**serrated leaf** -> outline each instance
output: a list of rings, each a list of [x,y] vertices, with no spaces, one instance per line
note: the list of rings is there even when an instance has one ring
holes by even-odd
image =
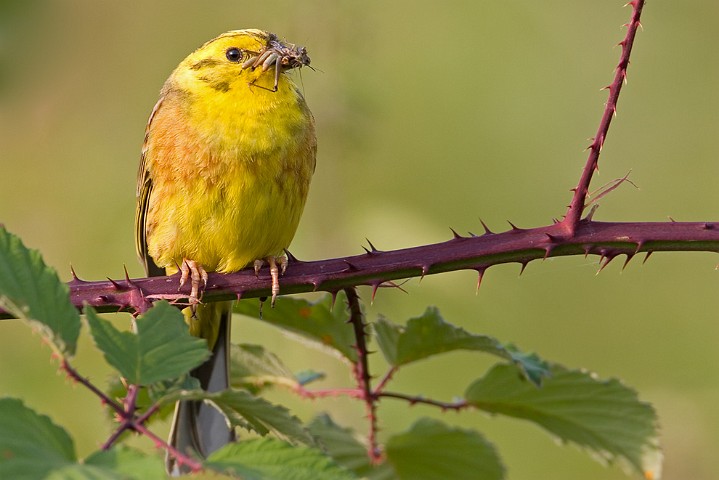
[[[70,464],[52,471],[44,480],[159,480],[167,478],[162,461],[158,456],[149,456],[122,446],[117,446],[110,450],[97,452],[93,454],[82,463]]]
[[[390,437],[386,446],[387,462],[392,465],[399,479],[404,480],[434,480],[438,479],[467,480],[499,480],[505,478],[505,470],[493,445],[477,432],[448,426],[437,420],[424,418],[417,421],[407,432]]]
[[[53,348],[62,355],[71,356],[75,353],[81,324],[79,314],[70,301],[68,286],[60,281],[55,270],[46,265],[38,251],[26,248],[18,237],[0,227],[0,306],[15,316],[26,321],[45,338],[49,341]]]
[[[292,373],[281,361],[277,356],[267,350],[263,346],[244,344],[239,345],[231,344],[231,387],[236,388],[245,388],[253,393],[257,393],[267,386],[274,385],[283,385],[293,388],[299,385],[298,381]]]
[[[192,336],[189,332],[183,316],[178,310],[162,300],[136,320],[137,334],[118,330],[109,322],[99,317],[93,308],[86,306],[85,313],[95,342],[109,364],[118,370],[123,377],[131,384],[146,385],[179,377],[199,365],[210,356],[206,341]]]
[[[165,468],[161,459],[159,456],[146,454],[121,445],[118,445],[107,451],[99,451],[94,453],[85,459],[84,464],[88,466],[92,466],[120,474],[123,479],[129,478],[143,480],[166,479]]]
[[[292,333],[297,334],[310,341],[312,345],[338,353],[352,362],[356,362],[357,356],[352,346],[355,342],[353,327],[347,323],[349,317],[339,297],[335,307],[331,309],[331,297],[328,296],[315,303],[299,298],[282,297],[278,298],[274,308],[264,308],[261,315],[257,303],[244,301],[237,302],[234,308],[235,312],[264,321]]]
[[[360,478],[375,480],[391,480],[395,478],[394,472],[387,462],[376,466],[371,463],[367,450],[367,446],[351,429],[340,427],[325,413],[314,418],[307,428],[317,438],[319,443],[328,454],[339,464],[352,471]]]
[[[534,354],[526,354],[511,346],[506,347],[498,340],[489,336],[472,334],[461,328],[446,322],[435,307],[430,307],[419,317],[410,319],[405,327],[398,326],[383,318],[374,323],[374,327],[380,348],[388,362],[395,366],[400,366],[442,353],[459,350],[464,350],[484,352],[515,362],[521,366],[525,375],[535,384],[540,385],[543,377],[549,374],[547,364]]]
[[[246,391],[240,390],[228,390],[212,393],[199,390],[179,392],[163,397],[162,403],[172,402],[180,400],[203,400],[212,404],[226,416],[233,427],[240,427],[257,433],[263,436],[272,433],[282,439],[294,442],[313,443],[313,439],[300,420],[289,413],[288,409],[280,405],[273,404]]]
[[[24,405],[21,400],[12,398],[1,398],[0,403],[0,478],[32,480],[45,477],[51,471],[76,462],[76,456],[73,441],[66,431],[52,422],[49,417],[37,413]]]
[[[393,323],[381,315],[372,325],[379,347],[388,363],[391,365],[397,365],[398,351],[397,352],[398,346],[399,338],[403,331],[402,327]]]
[[[270,438],[249,440],[228,445],[210,455],[204,465],[220,472],[229,472],[245,480],[351,480],[356,478],[352,473],[339,466],[319,450],[303,446],[293,446],[285,442]]]
[[[514,365],[497,365],[482,378],[476,381],[467,389],[466,398],[470,403],[483,410],[529,420],[541,426],[562,440],[572,442],[594,453],[597,458],[605,462],[611,462],[617,459],[623,460],[635,470],[652,478],[659,478],[661,467],[661,457],[658,446],[657,416],[652,406],[639,400],[635,391],[625,386],[615,379],[600,380],[586,371],[568,370],[560,366],[553,366],[551,370],[552,376],[539,388],[523,380]]]

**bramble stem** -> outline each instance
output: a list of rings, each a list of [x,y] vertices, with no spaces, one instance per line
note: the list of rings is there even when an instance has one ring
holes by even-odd
[[[371,377],[369,372],[368,357],[369,352],[367,346],[364,318],[361,308],[360,302],[355,288],[345,288],[345,292],[350,313],[349,323],[353,326],[355,337],[355,347],[358,357],[357,362],[353,364],[353,369],[358,387],[362,392],[362,398],[365,404],[369,422],[368,443],[368,453],[372,462],[379,462],[381,459],[381,451],[378,445],[377,434],[376,398],[373,394],[371,386]]]
[[[384,392],[376,394],[380,397],[397,399],[406,401],[411,405],[420,404],[424,404],[438,407],[443,410],[461,410],[472,406],[465,400],[460,400],[453,402],[444,402],[431,399],[420,396],[414,396],[393,392]]]
[[[631,19],[627,25],[627,33],[624,39],[619,44],[622,48],[622,52],[613,81],[608,87],[609,95],[597,132],[589,148],[590,152],[578,184],[574,191],[573,197],[566,215],[561,224],[564,228],[565,234],[571,237],[576,231],[585,206],[586,198],[593,174],[598,167],[598,160],[612,120],[616,114],[618,98],[623,84],[626,80],[630,56],[637,30],[640,25],[640,17],[644,4],[644,0],[633,0],[627,4],[633,7]]]

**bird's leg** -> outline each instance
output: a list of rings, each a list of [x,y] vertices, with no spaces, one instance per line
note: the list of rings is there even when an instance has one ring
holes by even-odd
[[[289,261],[285,255],[277,257],[273,256],[269,256],[264,259],[268,262],[270,269],[270,273],[272,281],[271,292],[271,306],[274,307],[276,298],[280,291],[279,279],[280,275],[284,275]],[[264,261],[260,259],[254,261],[254,268],[256,276],[258,275],[260,270],[264,263]]]
[[[199,297],[200,285],[201,283],[203,288],[207,285],[208,275],[202,265],[195,261],[184,258],[180,270],[181,270],[180,287],[184,285],[189,277],[191,281],[191,292],[189,298],[190,303],[193,305],[199,303]]]

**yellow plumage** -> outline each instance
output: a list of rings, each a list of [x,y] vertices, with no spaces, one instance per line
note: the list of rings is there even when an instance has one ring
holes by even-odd
[[[289,246],[300,220],[315,165],[316,143],[313,118],[298,88],[286,75],[285,70],[310,64],[304,49],[280,42],[273,34],[258,30],[230,31],[208,42],[184,59],[167,80],[148,123],[138,178],[136,227],[137,249],[150,274],[173,273],[184,266],[183,277],[192,276],[194,296],[205,271],[232,272],[245,268],[256,260],[269,259],[271,263]],[[222,316],[228,316],[228,307],[199,305],[185,314],[194,334],[207,338],[210,347],[217,349],[218,338],[223,338]],[[191,446],[203,454],[212,449],[190,442]]]

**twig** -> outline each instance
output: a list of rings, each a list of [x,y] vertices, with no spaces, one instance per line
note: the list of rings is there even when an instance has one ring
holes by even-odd
[[[197,472],[203,469],[203,467],[201,463],[182,453],[170,445],[144,426],[134,421],[133,425],[133,429],[151,439],[159,449],[161,448],[168,452],[173,457],[174,457],[179,464],[188,466],[193,472]]]
[[[102,402],[111,408],[123,419],[127,418],[127,414],[123,406],[112,399],[94,385],[86,378],[81,376],[69,363],[64,357],[60,364],[60,368],[66,372],[72,379],[78,382],[87,388],[97,396],[99,397]]]
[[[383,392],[376,395],[385,398],[392,398],[407,401],[410,405],[419,404],[424,404],[438,407],[443,410],[457,410],[457,411],[471,407],[471,405],[465,400],[460,400],[453,402],[444,402],[426,398],[421,396],[414,396],[393,392]]]
[[[345,292],[350,313],[350,317],[348,322],[352,324],[355,336],[355,347],[358,357],[357,362],[353,364],[353,367],[357,384],[362,393],[362,398],[365,404],[369,422],[368,443],[368,451],[370,458],[373,462],[379,462],[381,459],[381,451],[378,445],[377,438],[376,398],[373,394],[371,386],[371,377],[369,372],[368,359],[369,352],[367,347],[365,327],[366,327],[361,309],[359,298],[355,288],[345,288]]]
[[[627,4],[633,7],[630,23],[626,24],[627,28],[627,35],[619,44],[622,48],[622,54],[618,64],[613,82],[608,86],[609,96],[597,132],[592,143],[589,148],[590,152],[578,184],[574,191],[573,197],[566,215],[561,224],[564,228],[565,234],[571,237],[576,231],[585,206],[586,198],[593,174],[598,167],[598,160],[612,120],[616,113],[618,99],[622,86],[626,79],[630,56],[637,30],[640,25],[640,17],[644,4],[644,0],[633,0]]]
[[[376,397],[383,391],[386,386],[398,369],[398,366],[393,366],[387,371],[378,384],[375,388],[373,393]]]

